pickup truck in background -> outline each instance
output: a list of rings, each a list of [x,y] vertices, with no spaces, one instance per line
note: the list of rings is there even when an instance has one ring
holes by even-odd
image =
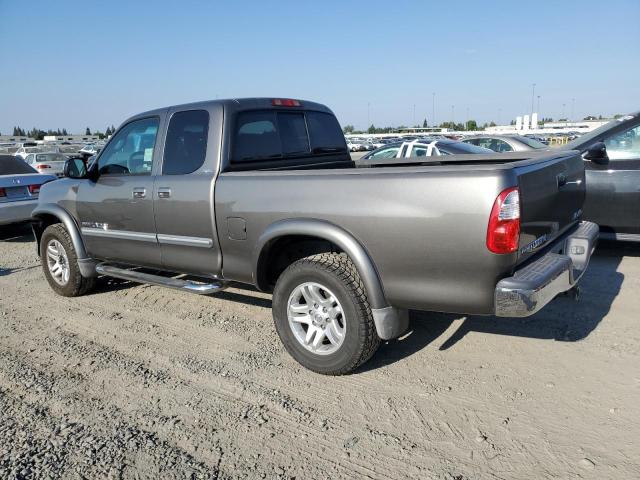
[[[584,218],[600,225],[600,236],[605,239],[640,242],[640,112],[635,112],[616,119],[586,134],[567,144],[564,148],[581,152],[585,160],[586,178],[586,196],[584,208]]]
[[[232,281],[273,293],[272,307],[276,329],[287,351],[305,367],[323,374],[345,374],[369,359],[382,341],[398,337],[408,329],[408,309],[516,317],[532,315],[560,293],[573,289],[584,273],[597,240],[598,225],[580,220],[585,194],[583,158],[576,152],[455,155],[371,161],[359,166],[352,161],[338,121],[326,106],[303,100],[258,98],[211,101],[163,108],[131,117],[120,127],[87,170],[81,159],[69,159],[65,168],[67,178],[44,185],[32,220],[44,273],[54,292],[67,296],[83,295],[93,287],[97,274],[206,294],[216,293]]]

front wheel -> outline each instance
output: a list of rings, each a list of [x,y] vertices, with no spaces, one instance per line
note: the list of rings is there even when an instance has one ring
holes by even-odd
[[[274,289],[273,302],[273,313],[276,329],[285,347],[294,359],[307,368],[318,373],[336,375],[348,373],[371,358],[380,344],[375,328],[371,311],[361,279],[354,265],[345,254],[325,253],[303,258],[290,265],[279,278]]]
[[[77,260],[77,255],[70,237],[63,224],[54,224],[47,227],[42,234],[40,246],[41,263],[46,279],[53,290],[60,295],[70,297],[80,296],[88,292],[95,285],[95,279],[83,277],[80,272]]]

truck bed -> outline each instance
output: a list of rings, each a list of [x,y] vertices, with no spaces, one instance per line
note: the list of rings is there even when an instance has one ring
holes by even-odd
[[[224,260],[224,277],[253,284],[251,261],[242,242],[233,241],[226,236],[228,218],[246,218],[248,245],[254,245],[267,226],[282,219],[309,218],[327,221],[344,229],[356,238],[366,249],[376,266],[389,302],[400,307],[440,311],[487,314],[494,310],[494,289],[497,282],[512,273],[518,264],[525,261],[577,223],[584,196],[584,171],[581,157],[575,152],[546,152],[529,154],[452,155],[434,162],[430,159],[378,161],[366,167],[355,161],[354,168],[315,168],[307,165],[302,168],[222,172],[216,183],[216,218]],[[518,185],[521,193],[521,232],[519,250],[511,254],[496,255],[490,252],[485,244],[489,216],[497,195],[504,189]],[[563,189],[558,188],[558,176],[574,183]]]

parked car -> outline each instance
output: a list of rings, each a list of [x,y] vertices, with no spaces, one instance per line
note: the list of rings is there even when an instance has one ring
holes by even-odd
[[[464,143],[446,139],[439,139],[435,140],[418,140],[407,142],[397,143],[385,146],[363,156],[361,160],[365,161],[373,159],[390,158],[404,158],[428,156],[465,154],[480,154],[493,153],[491,150]]]
[[[36,205],[40,189],[43,184],[56,179],[53,175],[42,175],[24,162],[21,158],[11,155],[0,155],[0,225],[15,223],[30,220],[32,212]]]
[[[94,144],[87,144],[81,149],[80,149],[78,153],[82,156],[86,156],[87,158],[91,156],[96,155],[103,147],[102,145]]]
[[[463,142],[489,149],[495,152],[509,152],[528,151],[540,149],[548,149],[547,145],[537,140],[523,136],[515,135],[484,135],[480,136],[464,138]]]
[[[80,296],[91,289],[98,274],[207,294],[221,291],[230,281],[273,293],[272,306],[276,329],[287,351],[306,368],[325,374],[345,374],[369,359],[381,342],[402,335],[408,327],[408,309],[519,317],[532,315],[560,293],[574,288],[586,269],[597,238],[597,225],[579,221],[584,195],[584,160],[575,152],[558,152],[532,156],[528,154],[484,155],[446,156],[447,164],[421,165],[421,159],[407,159],[402,166],[372,162],[361,169],[352,161],[338,121],[327,106],[301,100],[256,98],[212,101],[164,108],[136,115],[122,124],[88,170],[80,159],[68,160],[65,171],[67,177],[43,186],[33,225],[45,277],[54,291],[65,296]],[[558,189],[558,171],[563,171],[568,183]],[[174,272],[169,277],[156,271]]]
[[[25,162],[35,169],[38,173],[55,175],[61,178],[64,174],[64,166],[68,157],[60,153],[51,153],[31,153],[27,155]]]
[[[32,153],[39,153],[43,152],[43,148],[39,146],[20,146],[13,154],[13,155],[18,157],[23,160],[25,160],[28,155]]]
[[[348,150],[352,152],[365,151],[366,151],[366,149],[363,143],[357,142],[355,140],[351,139],[347,139],[346,141]]]
[[[636,112],[612,121],[578,138],[562,147],[568,150],[579,150],[585,159],[586,177],[586,198],[584,206],[584,216],[600,224],[602,238],[608,239],[634,241],[640,241],[640,112]]]

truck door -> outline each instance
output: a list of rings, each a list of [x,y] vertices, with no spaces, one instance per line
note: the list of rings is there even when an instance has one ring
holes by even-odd
[[[109,142],[97,160],[99,176],[95,182],[88,179],[80,181],[77,197],[77,212],[86,249],[92,257],[100,259],[110,259],[145,266],[160,266],[160,248],[157,242],[153,211],[153,184],[152,167],[154,159],[158,157],[159,149],[156,141],[158,133],[160,120],[157,116],[132,121],[121,128]]]
[[[221,107],[213,106],[213,115],[207,110],[201,109],[170,111],[164,150],[161,173],[156,180],[154,198],[155,215],[158,241],[161,249],[162,265],[166,270],[204,275],[215,277],[221,274],[222,262],[216,229],[214,206],[214,188],[217,172],[220,129],[209,129],[210,117],[220,115],[216,121],[211,121],[211,125],[221,125]]]
[[[584,209],[584,217],[599,224],[604,232],[640,235],[640,125],[637,125],[604,139],[610,161],[607,165],[598,165],[589,161],[585,162],[587,191]]]

